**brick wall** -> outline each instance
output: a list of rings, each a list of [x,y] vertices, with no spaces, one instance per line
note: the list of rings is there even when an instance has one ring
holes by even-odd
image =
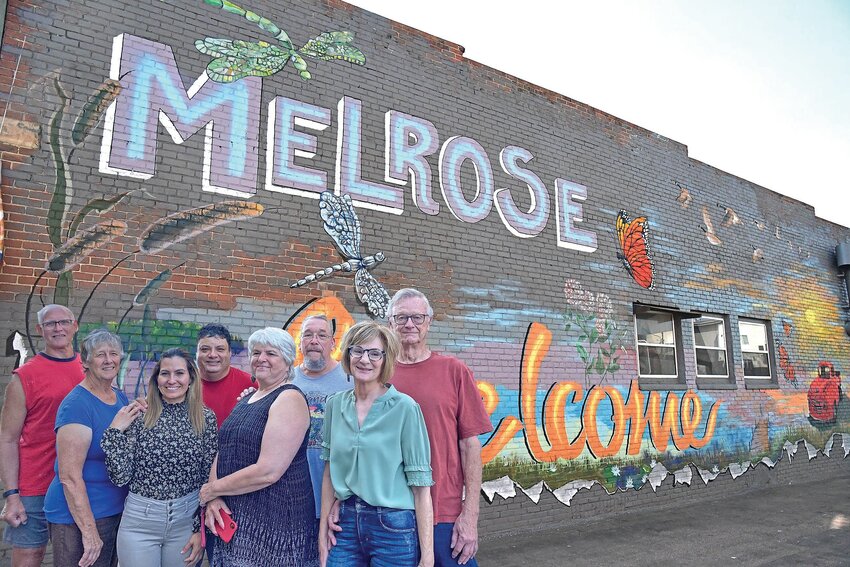
[[[251,21],[203,2],[143,4],[116,1],[35,3],[13,0],[9,4],[0,63],[0,90],[6,118],[0,136],[5,237],[0,279],[0,332],[4,338],[34,333],[34,312],[44,302],[66,302],[80,317],[83,330],[119,323],[131,360],[123,387],[131,394],[158,351],[177,344],[191,349],[198,324],[222,320],[243,339],[257,326],[284,325],[303,310],[328,310],[338,321],[363,319],[374,315],[357,297],[351,275],[334,275],[292,290],[291,282],[343,259],[323,227],[317,196],[323,189],[353,196],[361,228],[363,256],[382,251],[387,259],[369,271],[389,292],[412,285],[428,293],[437,314],[430,333],[433,348],[461,357],[475,372],[498,432],[483,438],[486,482],[506,476],[527,487],[544,480],[553,491],[570,482],[597,481],[597,489],[628,488],[615,501],[639,502],[651,492],[643,486],[659,464],[672,473],[689,467],[725,477],[728,467],[780,457],[784,443],[804,439],[820,450],[834,433],[848,433],[847,382],[834,372],[847,373],[846,294],[835,269],[834,246],[850,237],[849,229],[818,219],[811,207],[689,158],[686,146],[588,106],[463,58],[462,47],[336,1],[280,4],[257,0],[245,7],[285,27],[296,47],[326,31],[351,31],[366,64],[304,58],[312,78],[303,81],[292,61],[279,70],[280,57],[233,69],[250,75],[228,84],[197,80],[217,55],[196,50],[195,41],[212,38],[279,43]],[[640,375],[634,313],[648,305],[674,322],[676,377],[659,379]],[[724,320],[726,378],[699,378],[692,313],[714,314]],[[752,318],[768,329],[769,378],[746,378],[740,324]],[[493,507],[517,507],[530,517],[555,516],[583,508],[547,506],[554,497],[546,490],[539,505],[519,497]],[[616,228],[620,210],[647,228],[646,241],[634,220],[628,272]],[[3,386],[18,360],[13,348],[0,359]],[[652,288],[641,248],[644,241],[653,261]],[[826,407],[812,415],[810,400]],[[828,388],[843,383],[841,397]]]

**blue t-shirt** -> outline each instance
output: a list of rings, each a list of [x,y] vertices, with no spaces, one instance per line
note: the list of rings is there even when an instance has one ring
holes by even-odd
[[[117,487],[109,479],[105,463],[105,454],[100,445],[101,437],[121,408],[129,404],[128,397],[121,391],[114,388],[117,398],[116,403],[111,405],[105,403],[79,384],[72,389],[59,406],[55,426],[55,431],[68,424],[80,424],[92,430],[92,438],[83,467],[82,474],[92,512],[95,519],[100,519],[122,513],[125,499],[128,491],[126,487]],[[75,523],[68,507],[64,492],[58,477],[58,457],[54,467],[55,474],[45,496],[44,511],[48,521],[57,524],[71,524]]]
[[[321,459],[322,430],[324,421],[326,399],[331,395],[337,392],[352,389],[353,385],[345,373],[341,364],[337,364],[334,369],[316,378],[310,377],[303,373],[300,366],[295,368],[292,383],[302,390],[307,399],[310,415],[310,430],[307,451],[307,456],[313,489],[316,513],[316,517],[320,517],[321,505],[321,494],[322,482],[325,464]]]

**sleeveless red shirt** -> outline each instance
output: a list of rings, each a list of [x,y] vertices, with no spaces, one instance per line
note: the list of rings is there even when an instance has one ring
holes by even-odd
[[[18,487],[22,496],[36,496],[45,494],[54,474],[54,463],[56,455],[54,426],[59,405],[69,392],[85,378],[79,354],[69,359],[61,359],[40,353],[26,363],[12,372],[18,376],[24,392],[27,413],[19,442],[19,472]]]

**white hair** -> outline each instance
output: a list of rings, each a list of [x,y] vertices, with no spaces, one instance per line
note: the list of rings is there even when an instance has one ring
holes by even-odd
[[[403,288],[396,292],[391,299],[387,307],[387,318],[391,317],[393,313],[393,308],[396,303],[405,299],[416,298],[423,300],[426,305],[427,316],[433,318],[434,312],[427,297],[419,290],[412,288]]]
[[[290,366],[287,376],[287,380],[291,380],[294,376],[293,363],[296,357],[296,350],[293,338],[285,331],[279,328],[267,327],[266,328],[258,330],[251,334],[248,340],[247,346],[249,353],[253,351],[255,346],[259,345],[263,345],[271,347],[275,349],[280,353],[286,364]]]

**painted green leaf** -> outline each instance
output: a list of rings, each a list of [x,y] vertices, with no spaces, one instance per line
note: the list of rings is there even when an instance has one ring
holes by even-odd
[[[53,81],[55,89],[61,100],[60,106],[53,115],[49,124],[49,141],[51,157],[54,165],[55,175],[53,194],[48,210],[47,221],[48,234],[54,249],[58,249],[62,244],[62,229],[69,202],[72,196],[70,174],[68,170],[61,137],[62,123],[69,100],[57,76]]]
[[[617,372],[620,368],[620,366],[616,363],[612,363],[608,368],[608,372],[613,373]]]
[[[576,345],[576,348],[582,361],[586,363],[588,358],[588,354],[584,347],[581,345]]]
[[[601,375],[605,372],[605,365],[604,365],[602,357],[597,357],[596,360],[595,369],[597,373]]]
[[[590,330],[589,338],[589,342],[592,344],[596,343],[599,336],[599,335],[598,331],[594,328]]]
[[[72,271],[65,271],[58,276],[56,286],[54,292],[54,297],[53,302],[56,304],[68,306],[70,298],[70,293],[73,283]]]

